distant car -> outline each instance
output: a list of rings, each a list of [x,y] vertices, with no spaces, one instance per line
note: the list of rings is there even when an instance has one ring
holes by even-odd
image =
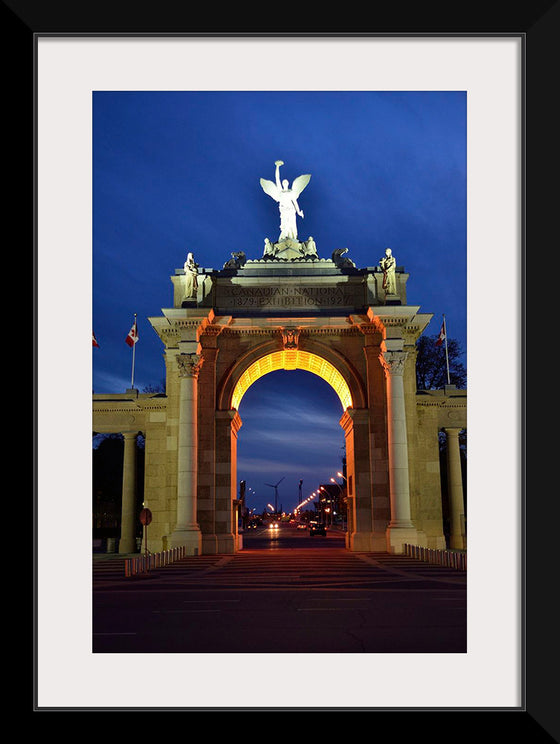
[[[300,529],[306,530],[308,527],[307,523],[301,522],[297,524],[297,529],[302,530]]]
[[[317,535],[321,535],[326,536],[326,526],[324,523],[316,522],[310,522],[309,527],[309,536]]]
[[[273,531],[277,531],[279,528],[279,523],[277,522],[271,522],[269,525],[269,530]]]

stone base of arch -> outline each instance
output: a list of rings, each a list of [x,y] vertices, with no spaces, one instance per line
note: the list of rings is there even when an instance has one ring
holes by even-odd
[[[217,535],[218,554],[231,554],[237,552],[242,546],[239,541],[239,536],[233,533],[229,534]]]
[[[233,532],[224,534],[201,534],[201,554],[205,555],[232,554],[242,549],[242,536]]]
[[[180,529],[172,532],[168,539],[169,548],[181,547],[185,546],[187,555],[192,556],[201,555],[203,550],[202,545],[202,537],[200,529]]]
[[[354,552],[385,552],[387,551],[385,534],[373,532],[356,532],[354,533],[347,533],[346,546],[347,549]]]
[[[202,534],[202,548],[203,554],[218,554],[218,540],[216,534]]]
[[[404,544],[417,545],[423,545],[425,541],[425,534],[423,537],[415,527],[407,527],[389,526],[386,531],[386,551],[391,554],[404,554]]]

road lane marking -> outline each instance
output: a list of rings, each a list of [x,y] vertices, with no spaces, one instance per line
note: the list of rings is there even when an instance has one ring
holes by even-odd
[[[326,608],[298,608],[298,611],[308,611],[312,612],[323,611],[339,611],[343,612],[347,610],[347,608],[346,608],[324,607]]]
[[[217,603],[238,603],[241,601],[238,599],[202,599],[200,600],[184,600],[184,604]]]
[[[152,611],[152,614],[180,614],[195,613],[218,613],[222,611],[218,609],[192,609],[188,609],[166,610],[156,610]]]

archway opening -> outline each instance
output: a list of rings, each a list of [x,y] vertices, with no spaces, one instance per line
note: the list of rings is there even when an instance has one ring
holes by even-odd
[[[342,540],[347,525],[345,479],[337,474],[346,472],[345,436],[340,424],[343,402],[352,405],[347,384],[333,375],[327,366],[322,367],[324,374],[312,373],[307,369],[271,369],[282,361],[277,358],[250,370],[236,399],[238,406],[243,398],[239,411],[243,424],[238,434],[237,449],[237,478],[244,486],[245,528],[249,519],[266,519],[275,518],[299,522],[322,517],[328,519],[329,526],[339,530]],[[325,505],[325,492],[319,492],[320,487],[332,488]],[[301,355],[299,363],[311,362]],[[332,511],[324,513],[325,506]]]

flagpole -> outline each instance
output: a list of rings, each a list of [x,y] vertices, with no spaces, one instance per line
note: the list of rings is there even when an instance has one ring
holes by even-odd
[[[447,373],[447,377],[448,385],[451,385],[450,378],[449,365],[448,354],[447,331],[445,318],[445,314],[443,314],[443,322],[445,341],[446,363]]]
[[[137,315],[135,312],[134,317],[134,322],[133,326],[134,330],[134,340],[132,352],[132,368],[131,385],[131,389],[134,389],[134,375],[135,357],[135,353],[137,333]]]

